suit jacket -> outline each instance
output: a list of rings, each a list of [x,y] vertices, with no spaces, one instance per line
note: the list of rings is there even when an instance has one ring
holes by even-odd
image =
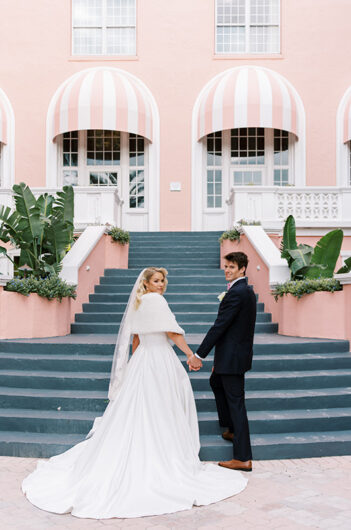
[[[235,282],[227,292],[220,304],[217,317],[215,322],[208,332],[200,346],[197,350],[197,354],[202,358],[206,357],[215,345],[214,366],[215,372],[219,374],[241,374],[251,369],[253,352],[253,342],[256,317],[256,297],[254,292],[247,282],[247,277]]]

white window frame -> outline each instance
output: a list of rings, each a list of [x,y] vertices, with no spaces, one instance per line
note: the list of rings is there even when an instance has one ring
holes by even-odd
[[[251,0],[245,0],[245,24],[223,24],[225,23],[218,24],[218,0],[215,0],[215,55],[223,56],[230,55],[273,55],[281,53],[281,1],[279,0],[279,24],[270,24],[260,23],[250,24],[251,4]],[[258,26],[267,27],[278,27],[278,36],[279,46],[276,51],[250,51],[250,30],[251,26],[260,27]],[[217,30],[219,26],[224,27],[245,27],[245,47],[244,51],[218,51]]]
[[[289,181],[287,186],[274,185],[274,168],[279,166],[274,166],[274,129],[269,128],[265,128],[264,132],[265,140],[265,164],[261,166],[255,165],[235,165],[231,164],[231,130],[226,130],[222,131],[222,165],[213,168],[222,170],[222,207],[218,208],[215,207],[211,208],[207,207],[207,136],[202,139],[203,151],[202,159],[204,171],[203,175],[202,199],[203,209],[204,213],[224,212],[225,204],[225,200],[229,195],[230,189],[234,187],[239,188],[246,185],[234,185],[234,171],[251,171],[257,169],[262,170],[262,184],[253,186],[252,188],[274,187],[276,190],[290,186],[295,186],[295,146],[296,140],[295,135],[289,132],[289,146],[288,161]]]
[[[148,213],[148,163],[149,159],[148,146],[148,141],[144,137],[144,166],[129,166],[129,133],[124,132],[120,132],[120,165],[103,165],[95,166],[86,164],[87,150],[87,131],[78,131],[78,186],[99,189],[99,190],[109,188],[117,189],[120,196],[124,201],[124,211],[128,213]],[[129,208],[129,169],[144,169],[144,208]],[[108,186],[90,185],[90,178],[89,173],[95,169],[98,171],[102,171],[117,173],[117,186]],[[65,169],[70,170],[70,166],[63,166],[63,134],[59,134],[56,139],[57,145],[57,163],[58,179],[57,186],[63,187],[63,172]],[[75,167],[71,166],[74,171]]]
[[[107,9],[106,0],[101,0],[102,4],[102,25],[86,26],[74,26],[73,15],[73,4],[74,0],[71,0],[71,52],[72,56],[93,56],[91,57],[109,56],[107,57],[114,56],[118,57],[121,56],[136,56],[137,22],[137,0],[134,0],[135,4],[135,25],[131,25],[107,26]],[[76,53],[74,50],[74,29],[102,29],[102,48],[101,53],[90,53],[86,52],[82,53]],[[124,53],[107,53],[107,30],[111,28],[127,28],[135,30],[134,41],[134,48],[132,52]]]

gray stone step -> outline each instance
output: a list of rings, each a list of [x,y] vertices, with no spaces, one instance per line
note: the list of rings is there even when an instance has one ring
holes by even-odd
[[[106,312],[106,313],[99,312],[95,313],[89,312],[84,312],[75,314],[75,322],[89,322],[94,323],[102,322],[109,323],[120,323],[123,317],[123,313]],[[209,326],[213,324],[217,316],[217,311],[212,313],[201,313],[200,318],[198,313],[174,313],[180,326],[194,324],[199,324],[199,320]],[[271,322],[271,314],[268,313],[258,312],[256,318],[257,323]]]

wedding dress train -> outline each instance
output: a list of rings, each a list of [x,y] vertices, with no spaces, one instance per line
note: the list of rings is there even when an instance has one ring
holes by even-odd
[[[165,331],[139,334],[140,343],[127,365],[122,384],[115,399],[109,403],[93,435],[62,454],[53,457],[46,461],[39,461],[36,470],[23,480],[22,489],[31,503],[40,508],[55,513],[71,513],[76,517],[101,519],[114,517],[125,518],[163,514],[189,509],[194,505],[206,505],[237,494],[245,488],[247,480],[240,472],[222,468],[214,464],[200,462],[198,454],[200,448],[198,422],[194,398],[188,375],[168,340]],[[157,293],[143,296],[160,297]]]

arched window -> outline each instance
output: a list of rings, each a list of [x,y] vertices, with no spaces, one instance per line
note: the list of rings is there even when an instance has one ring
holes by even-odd
[[[58,138],[59,150],[59,166],[58,171],[61,180],[60,185],[87,186],[108,186],[116,187],[125,200],[128,208],[145,208],[145,173],[146,167],[145,163],[147,146],[147,141],[141,136],[118,131],[102,130],[88,130],[86,131],[73,131],[64,133]]]
[[[293,150],[296,136],[283,130],[258,127],[238,128],[209,134],[206,138],[207,160],[206,164],[207,186],[206,208],[223,208],[223,189],[230,189],[237,186],[288,186],[294,184]],[[227,179],[227,185],[223,186],[223,179]]]

